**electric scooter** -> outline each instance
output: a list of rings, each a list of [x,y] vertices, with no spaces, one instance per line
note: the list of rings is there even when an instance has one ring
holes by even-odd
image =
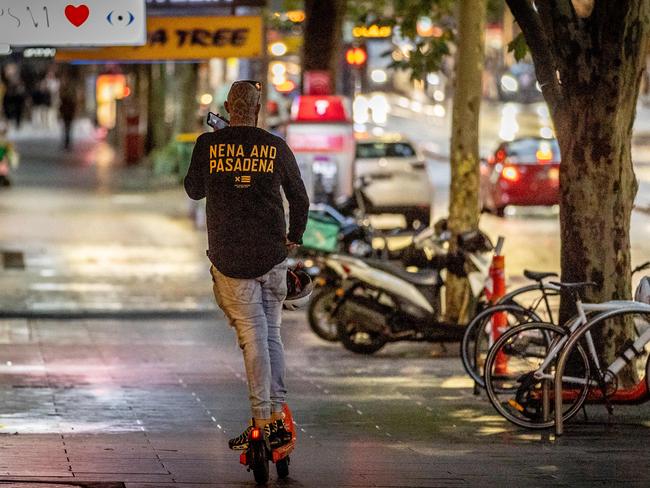
[[[271,449],[269,442],[264,436],[263,429],[254,426],[249,435],[249,446],[247,450],[240,454],[240,464],[246,466],[248,471],[253,471],[255,481],[259,484],[266,484],[269,479],[269,461],[275,464],[277,473],[279,479],[283,479],[289,476],[290,453],[295,449],[297,438],[295,426],[291,411],[285,403],[284,408],[284,422],[291,434],[291,441],[287,444],[276,449]]]

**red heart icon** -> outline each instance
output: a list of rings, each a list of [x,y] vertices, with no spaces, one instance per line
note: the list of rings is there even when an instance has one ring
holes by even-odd
[[[89,8],[83,4],[79,6],[67,5],[65,9],[65,16],[74,26],[78,27],[85,23],[89,16]]]

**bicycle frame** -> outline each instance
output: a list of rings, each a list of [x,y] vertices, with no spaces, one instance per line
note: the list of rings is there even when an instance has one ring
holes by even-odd
[[[589,322],[587,313],[598,313],[592,320],[594,321],[606,312],[614,311],[618,312],[622,310],[627,306],[636,304],[636,302],[630,301],[616,301],[616,300],[595,304],[586,304],[582,303],[581,299],[577,299],[575,303],[579,314],[567,323],[569,332],[567,335],[563,336],[553,344],[545,359],[533,375],[538,380],[552,380],[556,376],[544,372],[555,358],[563,349],[569,340],[573,336],[577,329]],[[588,351],[596,367],[600,370],[600,364],[591,332],[587,331],[585,337],[587,343]],[[578,378],[565,377],[562,379],[579,384],[586,384],[585,380]]]
[[[517,296],[528,292],[537,291],[541,291],[542,297],[535,302],[535,303],[526,309],[529,311],[536,312],[539,306],[540,302],[543,302],[547,313],[553,324],[553,316],[550,304],[548,298],[547,291],[553,291],[559,293],[561,288],[546,282],[540,282],[534,284],[526,285],[511,291],[498,300],[495,304],[501,304],[513,301]]]
[[[564,374],[569,354],[583,336],[591,335],[591,328],[596,324],[613,316],[636,313],[650,315],[650,305],[632,301],[612,301],[606,303],[614,305],[611,309],[604,313],[600,313],[579,327],[568,336],[563,336],[567,339],[558,360],[554,382],[555,406],[555,432],[558,437],[563,434],[563,425],[562,410],[563,392],[562,383],[565,378]],[[627,363],[637,356],[638,352],[643,350],[646,344],[650,343],[650,329],[643,333],[607,368],[608,372],[615,375],[619,373]],[[597,361],[597,356],[593,356]]]

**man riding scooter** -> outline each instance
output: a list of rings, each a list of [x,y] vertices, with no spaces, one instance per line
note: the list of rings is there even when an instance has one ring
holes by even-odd
[[[280,335],[281,311],[287,292],[287,251],[300,245],[307,220],[309,201],[295,158],[284,140],[257,127],[262,84],[252,81],[237,81],[231,87],[225,107],[230,116],[230,125],[211,133],[205,133],[198,138],[184,184],[188,196],[195,200],[207,198],[207,226],[213,287],[216,300],[234,328],[244,356],[253,421],[240,435],[229,440],[229,447],[234,450],[247,450],[249,442],[249,435],[254,427],[261,428],[271,448],[282,446],[291,440],[288,426],[284,424],[283,411],[286,399],[284,350]],[[281,187],[289,203],[289,228],[287,232]]]

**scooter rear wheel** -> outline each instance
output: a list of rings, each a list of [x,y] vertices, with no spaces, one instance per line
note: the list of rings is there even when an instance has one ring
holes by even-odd
[[[281,479],[288,477],[289,473],[289,468],[290,460],[289,456],[288,456],[276,462],[276,467],[278,478]]]
[[[267,484],[269,477],[269,472],[268,459],[266,455],[265,448],[263,445],[258,445],[251,450],[252,461],[250,467],[253,472],[255,481],[259,484]]]

